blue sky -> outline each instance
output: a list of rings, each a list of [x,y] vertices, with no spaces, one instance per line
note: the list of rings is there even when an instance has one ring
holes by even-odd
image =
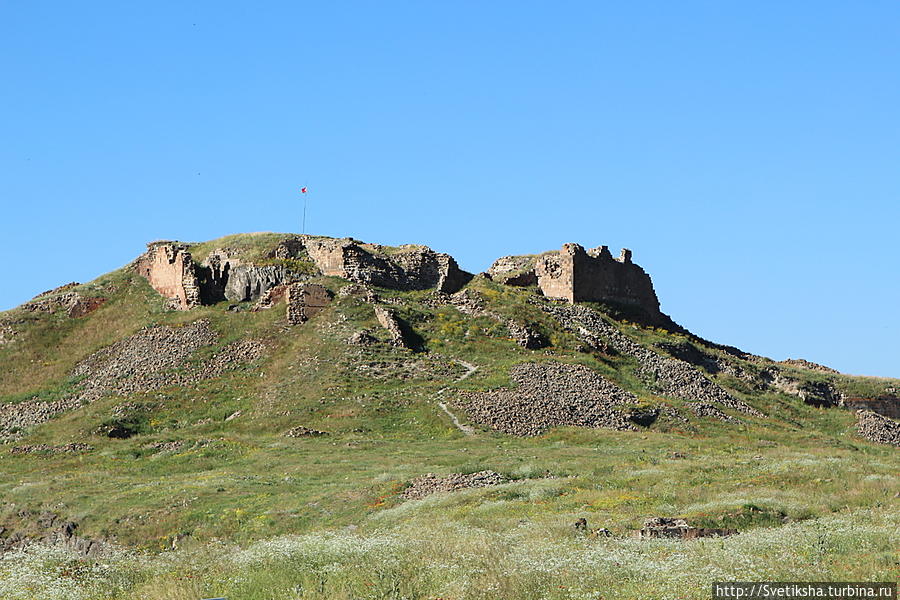
[[[310,185],[309,232],[389,243],[419,242],[453,254],[465,268],[478,272],[500,255],[544,251],[568,242],[628,248],[653,277],[664,311],[701,336],[775,358],[803,357],[853,373],[900,377],[898,243],[900,184],[900,3],[886,1],[474,2],[40,2],[0,0],[0,256],[3,266],[0,309],[10,308],[44,290],[72,280],[85,281],[127,263],[152,239],[204,240],[235,232],[300,230],[299,185]]]

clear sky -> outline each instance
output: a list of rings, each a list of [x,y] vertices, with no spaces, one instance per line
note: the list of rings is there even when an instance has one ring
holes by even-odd
[[[129,262],[149,241],[162,238],[198,241],[238,232],[300,230],[299,186],[310,186],[308,232],[390,244],[416,242],[453,254],[464,268],[478,273],[501,255],[544,251],[569,241],[629,249],[653,278],[665,312],[699,335],[778,359],[801,356],[852,373],[900,377],[900,226],[900,3],[893,1],[811,1],[453,2],[68,2],[0,0],[0,257],[2,261],[1,310],[70,280],[86,281]]]

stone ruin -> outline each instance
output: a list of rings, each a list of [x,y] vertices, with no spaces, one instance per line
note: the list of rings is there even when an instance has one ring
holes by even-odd
[[[495,261],[485,274],[491,279],[509,286],[527,286],[536,285],[545,297],[565,300],[571,303],[584,302],[606,302],[636,308],[651,322],[665,321],[650,276],[639,266],[631,262],[631,250],[623,249],[619,257],[615,259],[605,245],[587,251],[579,244],[567,243],[558,251],[549,252],[536,256],[505,256]]]
[[[287,308],[287,319],[290,324],[301,324],[322,310],[331,300],[328,290],[322,285],[306,283],[291,283],[287,288],[286,298]]]
[[[667,538],[694,539],[704,537],[718,537],[734,535],[738,533],[737,529],[721,528],[703,528],[690,526],[683,518],[653,517],[646,520],[642,528],[634,532],[634,537],[641,538]]]
[[[385,252],[382,246],[362,243],[350,238],[336,239],[306,236],[301,240],[308,255],[323,275],[339,277],[353,281],[397,290],[421,290],[433,288],[440,292],[451,293],[458,291],[472,278],[471,274],[461,270],[453,257],[447,254],[435,252],[425,246],[407,245],[389,254]]]
[[[179,310],[187,310],[200,305],[200,290],[196,267],[192,257],[186,245],[175,242],[161,241],[148,244],[147,252],[138,259],[135,266],[138,273],[147,279],[151,286],[164,297],[170,300],[171,306]]]
[[[623,249],[619,258],[614,258],[605,245],[587,251],[578,244],[566,243],[559,252],[544,254],[536,259],[534,269],[540,289],[546,297],[564,299],[571,303],[582,302],[608,302],[635,307],[642,310],[651,320],[658,320],[662,318],[658,299],[649,276],[642,268],[631,261],[631,250]]]
[[[292,259],[309,260],[319,274],[344,278],[357,283],[368,284],[399,290],[416,290],[434,288],[439,291],[450,293],[457,291],[471,279],[472,275],[460,269],[452,256],[435,252],[424,246],[409,245],[387,251],[383,246],[362,243],[350,238],[338,239],[302,236],[285,239],[269,253],[269,258],[287,263]],[[248,262],[226,249],[216,249],[200,264],[196,264],[186,244],[169,241],[149,243],[147,251],[135,262],[135,268],[157,292],[170,300],[173,308],[185,311],[202,304],[213,304],[220,301],[244,302],[264,298],[269,290],[304,279],[308,274],[292,272],[290,265],[276,264],[257,265]]]

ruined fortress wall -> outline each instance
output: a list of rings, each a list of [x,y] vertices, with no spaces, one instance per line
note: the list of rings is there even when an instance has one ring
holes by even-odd
[[[612,257],[607,247],[603,246],[587,251],[579,244],[565,244],[559,253],[545,255],[539,258],[535,266],[539,286],[545,296],[563,299],[573,303],[582,301],[611,302],[640,308],[653,319],[661,317],[659,302],[649,276],[642,268],[631,261],[631,252],[624,249],[618,259]]]
[[[387,256],[369,251],[354,240],[348,239],[328,239],[306,238],[304,242],[308,255],[324,275],[344,278],[353,281],[394,289],[423,289],[436,288],[440,291],[450,293],[457,291],[473,277],[459,268],[455,260],[447,254],[437,253],[425,247],[416,247]]]
[[[136,267],[139,274],[146,278],[152,287],[163,296],[173,301],[173,305],[180,310],[187,310],[200,304],[200,292],[197,275],[191,254],[181,245],[169,242],[155,242],[148,245],[148,251],[139,258]]]
[[[287,286],[286,301],[287,320],[291,324],[301,324],[313,316],[327,306],[331,299],[328,290],[323,286],[316,284],[293,283]]]

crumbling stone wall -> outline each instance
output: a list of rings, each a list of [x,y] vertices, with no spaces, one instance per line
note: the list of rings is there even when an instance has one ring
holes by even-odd
[[[286,302],[287,306],[287,319],[290,324],[301,324],[323,309],[330,301],[330,295],[326,288],[318,284],[294,283],[287,286]]]
[[[340,277],[356,282],[394,289],[410,290],[435,288],[439,291],[450,293],[457,291],[471,279],[472,275],[460,269],[454,259],[449,255],[435,252],[425,246],[408,246],[399,252],[389,255],[379,252],[377,246],[363,244],[349,238],[337,239],[305,237],[304,243],[309,256],[323,275]]]
[[[534,268],[536,257],[532,256],[505,256],[496,260],[486,272],[490,279],[507,285],[525,287],[538,284],[537,278]]]
[[[376,318],[381,325],[390,335],[392,339],[391,343],[399,347],[411,348],[411,345],[404,334],[400,323],[395,314],[389,309],[379,305],[375,305],[374,310]]]
[[[541,291],[546,297],[564,299],[572,303],[586,301],[609,302],[641,308],[651,320],[662,318],[659,303],[649,276],[642,268],[631,261],[631,250],[623,249],[619,258],[614,259],[605,245],[588,251],[578,244],[566,243],[559,252],[543,255],[535,262],[535,271]]]
[[[192,257],[186,246],[174,242],[162,241],[148,244],[148,251],[138,259],[136,266],[137,272],[148,280],[151,286],[164,297],[170,299],[174,308],[188,310],[200,304],[200,291],[198,278]]]

